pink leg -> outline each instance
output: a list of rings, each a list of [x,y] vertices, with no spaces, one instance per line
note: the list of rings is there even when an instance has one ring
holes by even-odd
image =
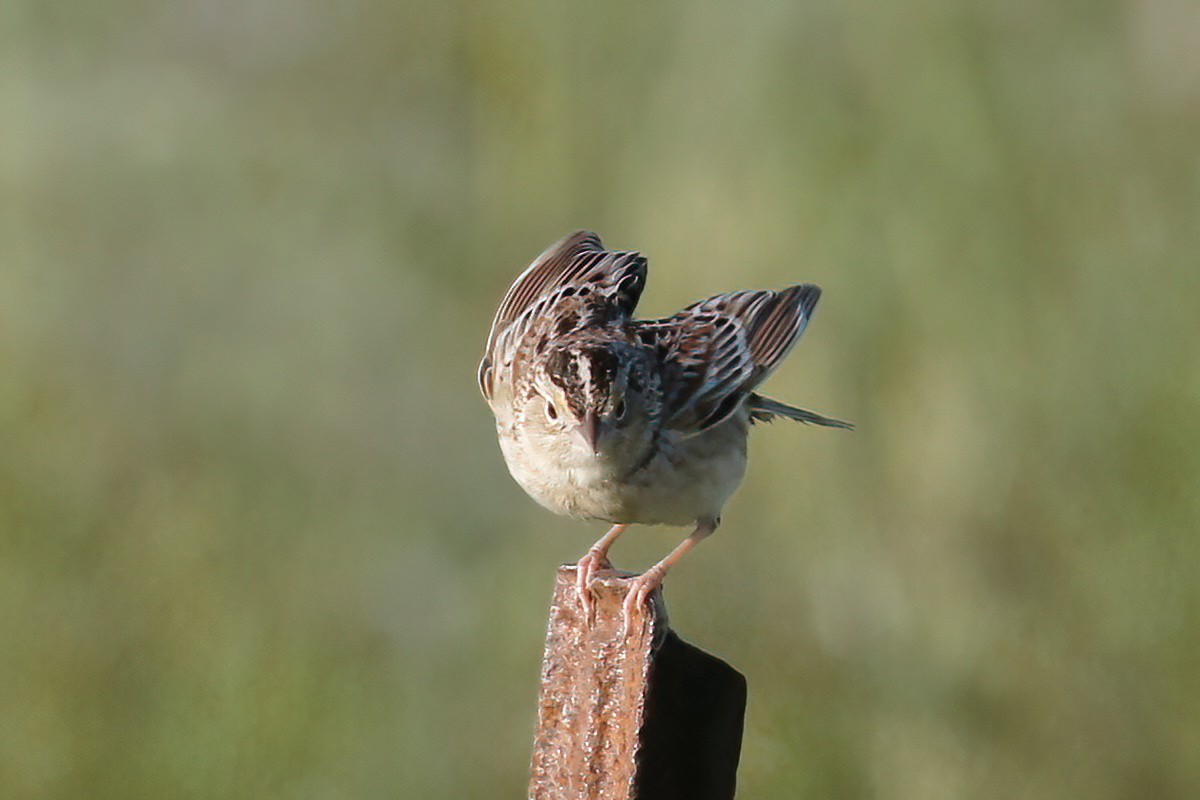
[[[699,520],[696,529],[665,557],[641,575],[632,581],[623,606],[623,631],[627,631],[635,608],[646,603],[651,593],[656,589],[660,588],[668,570],[698,543],[714,532],[719,524],[719,518]]]
[[[593,603],[589,586],[596,570],[611,568],[611,564],[608,560],[607,553],[618,537],[628,528],[628,524],[616,524],[600,539],[591,547],[586,555],[577,562],[577,588],[586,618],[590,620],[592,615]]]

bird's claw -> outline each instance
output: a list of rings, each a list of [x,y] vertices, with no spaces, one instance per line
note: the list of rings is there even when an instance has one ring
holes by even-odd
[[[622,619],[621,638],[625,637],[631,629],[631,624],[634,612],[638,607],[646,605],[652,593],[657,589],[661,588],[666,572],[660,565],[656,565],[631,581],[622,607]]]
[[[577,572],[576,581],[579,598],[584,613],[585,621],[590,625],[593,619],[595,604],[592,590],[590,586],[592,580],[597,570],[611,569],[612,565],[603,551],[593,548],[577,563]]]

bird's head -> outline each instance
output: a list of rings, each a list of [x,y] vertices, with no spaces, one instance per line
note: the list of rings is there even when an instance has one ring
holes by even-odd
[[[642,458],[649,449],[658,419],[661,396],[656,376],[650,368],[649,355],[643,348],[623,342],[605,342],[558,346],[546,354],[534,382],[535,389],[526,417],[540,416],[548,433],[570,440],[572,448],[593,457],[621,463]]]

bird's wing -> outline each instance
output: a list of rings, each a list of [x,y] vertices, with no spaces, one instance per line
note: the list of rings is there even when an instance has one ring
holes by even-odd
[[[813,284],[802,284],[779,291],[745,291],[714,296],[689,306],[672,317],[638,325],[643,340],[657,348],[663,367],[665,418],[667,427],[687,433],[697,433],[719,423],[735,411],[744,398],[776,368],[804,331],[821,291]]]
[[[577,231],[543,252],[515,281],[501,302],[494,319],[478,374],[479,385],[485,397],[492,398],[495,365],[509,363],[516,346],[529,328],[532,321],[546,316],[569,297],[586,298],[589,294],[602,298],[605,306],[625,317],[631,316],[645,286],[647,261],[639,252],[617,252],[605,250],[599,237],[590,231]]]

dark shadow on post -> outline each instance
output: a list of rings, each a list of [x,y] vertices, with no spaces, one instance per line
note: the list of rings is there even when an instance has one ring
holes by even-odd
[[[734,797],[747,694],[745,677],[725,662],[685,642],[669,631],[664,642],[654,655],[651,671],[650,686],[642,732],[635,795],[642,800],[729,800]]]
[[[594,620],[584,621],[574,582],[574,565],[559,569],[549,620],[528,797],[547,800],[732,800],[740,751],[747,688],[743,676],[727,664],[679,639],[669,629],[661,595],[656,592],[650,605],[637,611],[625,635],[621,636],[621,611],[628,574],[609,571],[598,574]]]

